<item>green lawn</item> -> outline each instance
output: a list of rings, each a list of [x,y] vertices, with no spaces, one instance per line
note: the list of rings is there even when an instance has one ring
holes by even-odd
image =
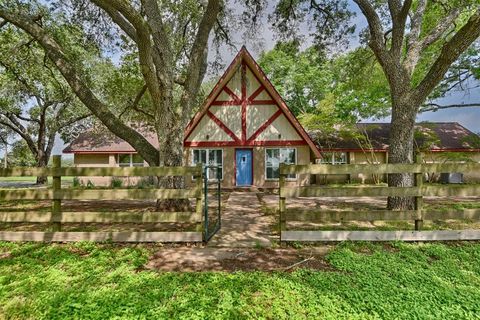
[[[467,243],[418,245],[395,243],[391,246],[347,243],[338,246],[325,257],[334,271],[297,270],[291,273],[274,272],[202,273],[164,273],[145,271],[140,268],[147,260],[151,250],[140,246],[119,246],[82,243],[67,245],[22,244],[0,243],[0,318],[49,318],[78,318],[101,319],[108,318],[139,319],[240,319],[244,318],[289,319],[337,319],[341,318],[356,319],[382,318],[387,319],[469,319],[480,317],[480,244]]]
[[[36,181],[36,177],[26,176],[22,176],[18,177],[0,177],[0,182],[17,183],[35,183]],[[62,177],[62,183],[65,184],[71,185],[73,182],[73,177],[65,176],[66,177]],[[49,184],[51,184],[51,177],[49,177]]]

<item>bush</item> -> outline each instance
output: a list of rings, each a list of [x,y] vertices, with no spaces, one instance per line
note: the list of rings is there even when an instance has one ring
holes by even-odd
[[[79,178],[78,177],[74,177],[73,180],[73,186],[74,188],[83,186],[83,184]]]
[[[90,180],[88,180],[86,187],[88,189],[93,189],[95,186],[95,184]]]
[[[121,188],[123,184],[123,180],[120,178],[116,177],[112,177],[110,185],[113,188]]]

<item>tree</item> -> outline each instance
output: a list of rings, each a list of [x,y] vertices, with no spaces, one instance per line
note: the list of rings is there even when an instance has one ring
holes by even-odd
[[[13,132],[7,127],[3,126],[0,126],[0,150],[3,150],[4,154],[3,163],[4,168],[8,168],[8,147],[10,144],[9,139],[13,136]]]
[[[28,147],[27,143],[23,140],[18,140],[13,142],[11,146],[10,151],[8,155],[9,159],[9,165],[17,167],[32,167],[36,165],[36,160],[33,156]]]
[[[0,34],[0,51],[4,53],[0,58],[0,84],[1,88],[0,95],[0,124],[14,132],[25,141],[26,145],[33,156],[37,167],[47,167],[57,134],[61,134],[66,142],[69,135],[79,122],[88,118],[91,114],[74,96],[59,73],[44,56],[43,50],[22,33],[11,27],[6,27]],[[46,182],[46,177],[37,177],[37,183],[42,184]]]
[[[296,40],[289,42],[278,42],[272,50],[261,54],[258,62],[272,83],[286,101],[289,107],[295,115],[301,117],[308,114],[314,113],[316,107],[332,89],[333,76],[329,67],[329,61],[314,47],[309,48],[304,51],[300,51],[300,43]]]
[[[452,66],[480,35],[480,7],[477,0],[458,0],[445,2],[429,0],[395,0],[370,2],[366,0],[354,0],[368,22],[368,31],[363,34],[382,69],[388,82],[390,91],[392,122],[389,147],[389,163],[412,163],[414,149],[413,140],[415,119],[420,107],[445,78]],[[309,12],[315,21],[330,19],[329,12],[338,11],[338,6],[346,1],[296,1],[293,9],[304,8],[306,3],[310,4]],[[414,177],[408,174],[391,174],[389,178],[389,186],[412,186]],[[408,209],[414,204],[411,198],[390,197],[388,203],[389,209]],[[284,20],[289,19],[291,15],[284,9],[285,3],[294,3],[288,0],[282,0],[277,7],[277,16]],[[323,34],[321,28],[317,28],[317,34]]]
[[[196,98],[207,67],[207,55],[208,39],[211,31],[220,20],[221,0],[209,0],[208,3],[192,1],[165,1],[161,3],[155,0],[143,0],[138,3],[131,3],[120,0],[93,0],[89,2],[73,1],[84,5],[83,10],[94,11],[98,14],[110,17],[110,28],[116,27],[125,44],[135,52],[143,82],[133,102],[139,102],[146,93],[151,102],[150,107],[153,125],[157,133],[160,150],[156,150],[142,135],[120,119],[82,77],[82,71],[69,57],[70,48],[49,29],[43,24],[34,22],[41,12],[40,20],[46,20],[49,16],[55,16],[55,13],[39,3],[34,6],[26,6],[13,1],[0,6],[0,17],[13,24],[27,33],[44,48],[46,54],[62,74],[76,95],[109,130],[133,146],[150,165],[171,166],[181,165],[183,158],[183,130],[191,114],[191,110],[197,102]]]

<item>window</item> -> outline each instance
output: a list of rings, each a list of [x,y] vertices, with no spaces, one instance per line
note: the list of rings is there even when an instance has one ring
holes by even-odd
[[[347,153],[345,152],[323,152],[322,155],[323,158],[321,159],[320,163],[327,164],[347,164]]]
[[[279,167],[280,163],[291,164],[296,164],[296,149],[292,148],[270,148],[266,149],[265,156],[265,169],[266,179],[279,179]],[[291,174],[287,176],[287,179],[296,179],[296,174]]]
[[[223,178],[223,149],[193,149],[192,152],[192,165],[196,165],[199,163],[210,166],[219,166],[218,172],[220,180],[224,179]],[[213,180],[217,179],[217,169],[211,168],[207,168],[207,175],[209,180]]]
[[[140,155],[136,154],[119,154],[117,158],[117,162],[120,168],[121,167],[144,167],[144,161],[142,157]]]

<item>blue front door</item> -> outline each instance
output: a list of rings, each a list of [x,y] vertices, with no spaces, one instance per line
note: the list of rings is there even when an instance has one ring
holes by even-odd
[[[236,186],[249,186],[253,184],[252,161],[253,161],[252,156],[252,150],[248,149],[236,149]]]

